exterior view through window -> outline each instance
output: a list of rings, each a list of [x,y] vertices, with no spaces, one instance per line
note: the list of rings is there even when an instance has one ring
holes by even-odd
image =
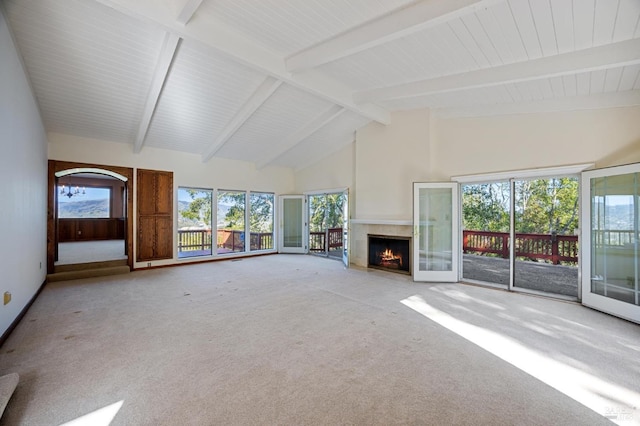
[[[274,220],[274,194],[270,193],[264,193],[252,192],[250,195],[250,250],[262,250],[274,248],[273,236]]]
[[[219,191],[217,198],[217,253],[222,254],[234,252],[265,250],[274,248],[273,237],[274,215],[274,194],[270,193],[235,191]],[[249,204],[248,219],[250,223],[246,224],[247,201]],[[250,235],[248,241],[245,234],[248,228]]]
[[[60,185],[58,188],[58,218],[111,218],[111,189],[107,188]]]
[[[180,258],[252,251],[269,250],[274,248],[274,193],[218,190],[215,206],[213,202],[213,189],[179,188],[178,193],[178,252]],[[216,211],[216,222],[214,227],[212,211]],[[249,230],[249,239],[245,239],[245,232]],[[247,202],[249,206],[247,218]]]
[[[212,251],[212,190],[192,188],[178,188],[178,258],[211,255]]]
[[[345,192],[309,195],[309,251],[313,254],[341,258],[343,254],[343,234],[344,212],[346,196]]]
[[[578,194],[578,179],[571,177],[557,177],[545,179],[516,179],[513,192],[508,181],[500,182],[462,185],[463,244],[463,278],[508,286],[510,278],[510,229],[511,199],[515,198],[515,256],[514,287],[574,297],[578,296],[578,219],[579,215]]]
[[[245,251],[245,221],[246,193],[243,191],[219,191],[217,198],[217,253],[220,254]]]

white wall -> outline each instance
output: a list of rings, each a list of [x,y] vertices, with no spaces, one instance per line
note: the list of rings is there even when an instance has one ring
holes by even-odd
[[[0,334],[4,333],[44,282],[46,274],[47,155],[46,136],[38,108],[7,25],[5,17],[0,7],[0,149],[2,153],[0,157],[0,237],[4,243],[0,245],[0,267],[2,274],[0,281],[0,294],[9,291],[12,295],[12,301],[6,305],[0,304]]]
[[[354,153],[355,145],[352,143],[335,153],[306,168],[296,172],[294,176],[295,184],[295,193],[301,194],[307,191],[311,191],[328,189],[349,188],[352,192],[354,181]]]
[[[394,113],[389,126],[372,123],[357,132],[355,167],[355,219],[411,220],[412,198],[412,181],[448,181],[452,176],[558,166],[582,163],[595,163],[597,168],[640,161],[640,106],[608,109],[466,118],[437,119],[429,115],[429,111],[422,110]]]
[[[640,161],[640,106],[609,109],[499,116],[493,117],[448,119],[436,120],[434,129],[436,166],[433,172],[436,177],[447,180],[451,176],[556,166],[595,162],[597,168]]]
[[[132,145],[60,134],[49,133],[49,159],[55,160],[101,164],[126,167],[173,171],[175,186],[190,186],[236,190],[245,190],[290,192],[294,189],[293,170],[286,168],[269,167],[257,171],[253,163],[218,158],[214,158],[204,164],[201,160],[202,156],[144,146],[140,154],[133,153]]]
[[[172,171],[174,184],[174,204],[177,198],[177,187],[191,187],[232,190],[246,190],[272,192],[280,195],[294,192],[294,173],[290,168],[269,167],[257,171],[253,163],[215,158],[206,163],[201,162],[201,156],[145,146],[139,154],[133,154],[132,145],[59,134],[49,133],[49,159],[126,167]],[[175,259],[152,262],[152,267],[177,263]],[[134,263],[134,267],[145,267],[147,262],[142,263]],[[202,259],[193,258],[179,261],[182,262],[198,261]],[[135,221],[136,201],[134,195],[134,230],[136,225]],[[177,218],[174,218],[174,236],[177,231]],[[136,242],[134,238],[134,254]]]
[[[357,131],[356,137],[355,204],[355,219],[404,220],[412,220],[412,181],[425,181],[430,178],[431,144],[430,126],[431,116],[428,110],[405,111],[392,114],[390,125],[384,126],[374,122]]]

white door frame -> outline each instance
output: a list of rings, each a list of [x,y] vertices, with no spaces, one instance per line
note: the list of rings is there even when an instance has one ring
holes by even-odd
[[[308,191],[303,192],[306,204],[306,226],[305,233],[307,240],[307,246],[308,248],[309,236],[309,223],[310,219],[309,214],[310,205],[309,200],[309,196],[326,195],[338,193],[345,193],[347,202],[345,209],[346,209],[348,216],[349,188],[347,187],[341,187],[338,188]],[[346,229],[343,223],[343,244],[344,244],[348,235],[349,224],[347,219]],[[343,252],[342,261],[348,268],[349,258],[348,251],[345,256],[343,245]],[[329,249],[328,244],[328,237],[325,236],[327,246],[324,254],[312,253],[321,256],[330,257],[328,254]],[[311,253],[308,249],[307,252]]]
[[[279,225],[278,240],[278,253],[291,253],[304,254],[308,252],[308,242],[307,209],[307,197],[304,195],[298,194],[300,195],[280,195],[279,197],[278,221]],[[301,247],[285,247],[284,228],[284,199],[294,199],[298,200],[302,203],[301,222]]]
[[[432,183],[421,183],[417,182],[413,184],[413,234],[412,263],[413,275],[414,281],[445,282],[457,282],[458,278],[460,251],[459,224],[459,196],[458,198],[459,184],[456,182]],[[450,189],[452,198],[449,214],[449,219],[451,226],[451,266],[449,270],[440,271],[432,270],[420,271],[420,243],[422,238],[428,246],[428,233],[421,233],[421,230],[426,223],[422,223],[420,216],[420,189]]]
[[[640,173],[640,163],[628,165],[587,171],[582,174],[581,199],[581,218],[582,228],[581,232],[582,272],[581,282],[582,292],[582,304],[589,307],[635,322],[640,324],[640,306],[591,292],[592,277],[591,262],[592,258],[591,199],[591,189],[590,180],[593,178],[635,173]],[[637,263],[639,260],[636,255],[635,261],[636,274],[638,267]],[[638,215],[638,208],[634,214]],[[636,245],[638,244],[636,235]],[[638,220],[637,216],[633,219]]]

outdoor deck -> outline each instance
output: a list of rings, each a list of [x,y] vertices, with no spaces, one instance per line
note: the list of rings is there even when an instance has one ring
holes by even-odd
[[[575,297],[578,295],[578,266],[556,265],[548,263],[530,261],[516,260],[515,265],[515,287]],[[508,287],[509,279],[509,260],[496,257],[490,257],[473,254],[463,254],[463,271],[462,282],[466,279],[504,285]]]
[[[181,258],[212,255],[212,240],[211,231],[204,229],[178,230],[178,257]],[[324,232],[309,232],[309,249],[312,254],[327,254],[331,257],[342,257],[343,237],[343,228],[329,228]],[[245,251],[245,232],[237,230],[221,229],[217,231],[217,241],[216,254],[222,254]],[[273,233],[252,233],[250,235],[249,247],[251,251],[255,251],[273,249]]]

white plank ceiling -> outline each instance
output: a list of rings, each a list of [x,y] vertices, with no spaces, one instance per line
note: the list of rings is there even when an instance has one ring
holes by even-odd
[[[252,162],[259,168],[277,166],[301,169],[352,143],[356,130],[372,121],[389,124],[392,111],[431,108],[441,118],[616,107],[640,104],[640,0],[163,0],[4,0],[1,4],[22,55],[48,131],[130,144],[135,152],[152,147],[198,154],[204,162],[215,156]]]

